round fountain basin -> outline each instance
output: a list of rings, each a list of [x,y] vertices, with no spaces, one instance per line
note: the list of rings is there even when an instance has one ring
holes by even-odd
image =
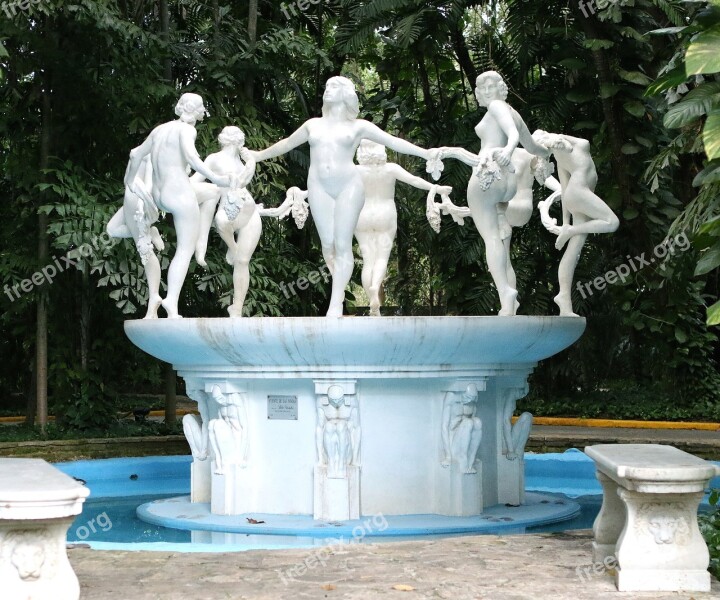
[[[247,461],[231,461],[227,469],[219,466],[217,444],[207,443],[211,455],[206,460],[200,451],[193,462],[192,502],[207,505],[210,515],[312,515],[316,521],[347,521],[367,515],[439,515],[462,518],[483,515],[491,506],[525,505],[523,449],[508,450],[509,403],[527,394],[527,378],[538,361],[558,353],[576,341],[584,333],[585,319],[574,317],[366,317],[360,318],[269,318],[146,320],[125,322],[126,334],[137,346],[157,358],[172,363],[184,380],[190,397],[199,401],[205,424],[201,435],[213,437],[213,423],[228,424],[223,406],[234,402],[245,417],[241,428]],[[463,423],[482,437],[471,469],[457,457],[457,421],[449,424],[445,407],[471,385],[478,391],[474,410]],[[335,443],[360,448],[346,469],[334,470],[320,461],[320,452]],[[327,404],[332,386],[341,388],[347,405],[336,411]],[[452,462],[446,460],[448,438],[454,444]],[[355,422],[346,420],[354,406]]]

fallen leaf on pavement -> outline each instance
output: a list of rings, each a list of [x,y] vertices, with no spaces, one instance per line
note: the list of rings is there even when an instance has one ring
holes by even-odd
[[[409,585],[403,584],[397,584],[392,586],[394,590],[401,591],[413,591],[416,589],[415,588]]]

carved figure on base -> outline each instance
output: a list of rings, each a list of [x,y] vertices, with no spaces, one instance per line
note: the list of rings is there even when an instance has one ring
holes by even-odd
[[[212,398],[219,406],[219,418],[211,420],[209,424],[209,438],[215,458],[215,474],[224,474],[226,465],[238,465],[242,468],[247,467],[248,435],[248,421],[245,394],[231,393],[223,394],[218,386],[214,386],[211,393]]]
[[[512,423],[512,418],[517,406],[517,399],[527,395],[527,388],[510,388],[504,391],[505,397],[502,408],[503,412],[502,424],[503,432],[503,453],[507,459],[512,461],[523,458],[526,444],[530,434],[533,418],[531,413],[525,412],[520,415],[514,425]]]
[[[478,390],[476,384],[470,384],[462,393],[450,391],[446,392],[443,406],[441,435],[443,448],[443,458],[441,465],[445,468],[449,467],[453,462],[466,474],[473,474],[478,473],[474,466],[482,438],[482,423],[480,418],[476,416],[478,396]]]
[[[327,395],[320,395],[317,400],[316,444],[319,465],[327,468],[328,478],[347,478],[347,466],[360,466],[360,448],[361,432],[357,399],[354,395],[346,396],[342,387],[338,385],[332,385],[328,388]]]

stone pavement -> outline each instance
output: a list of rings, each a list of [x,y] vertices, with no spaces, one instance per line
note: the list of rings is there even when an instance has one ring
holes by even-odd
[[[207,554],[156,552],[119,552],[73,548],[67,552],[81,583],[81,600],[295,600],[304,599],[371,600],[377,598],[416,600],[626,600],[720,600],[720,584],[715,580],[710,593],[620,593],[615,590],[611,572],[577,572],[577,567],[591,567],[591,532],[585,531],[532,535],[460,537],[423,541],[359,544],[341,547]]]

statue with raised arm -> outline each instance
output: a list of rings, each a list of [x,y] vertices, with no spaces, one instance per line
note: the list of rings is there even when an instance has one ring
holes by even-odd
[[[481,141],[481,149],[473,164],[462,155],[456,155],[442,150],[441,156],[453,156],[474,167],[467,191],[468,206],[475,224],[485,244],[487,265],[499,294],[500,304],[499,315],[510,316],[517,314],[517,291],[508,280],[508,259],[503,237],[503,231],[498,204],[509,202],[516,194],[518,182],[516,173],[512,163],[513,154],[519,145],[532,154],[547,158],[550,154],[548,150],[534,141],[521,116],[506,102],[508,87],[496,71],[489,71],[477,76],[475,94],[480,105],[488,110],[475,130]]]
[[[316,443],[319,467],[327,467],[327,478],[346,478],[348,466],[360,466],[360,446],[361,432],[358,406],[356,397],[352,395],[345,395],[343,388],[339,385],[332,385],[328,388],[327,395],[320,395],[317,400]]]
[[[507,459],[512,461],[523,458],[525,446],[529,438],[533,419],[532,414],[528,412],[522,413],[518,418],[515,424],[512,423],[512,418],[517,406],[517,399],[527,394],[527,388],[509,388],[504,391],[504,396],[502,407],[503,453]]]
[[[554,300],[560,310],[560,316],[578,316],[573,312],[571,292],[575,269],[588,234],[593,233],[613,233],[619,226],[619,220],[606,203],[594,193],[597,182],[597,173],[590,151],[590,144],[587,140],[564,135],[552,134],[539,130],[533,134],[533,138],[540,144],[552,151],[557,163],[561,187],[563,223],[560,227],[554,221],[545,220],[545,224],[549,231],[558,236],[554,246],[560,251],[567,243],[567,248],[561,260],[558,272],[559,292]],[[547,204],[542,210],[550,209]]]
[[[218,386],[214,386],[211,393],[211,397],[219,406],[218,414],[219,418],[210,420],[208,428],[208,432],[215,459],[215,474],[224,474],[226,465],[237,465],[244,469],[247,465],[248,437],[248,421],[245,394],[231,393],[223,394]]]
[[[203,119],[206,113],[202,98],[195,94],[187,93],[182,95],[174,110],[179,119],[157,126],[142,144],[131,151],[129,163],[124,182],[126,187],[148,205],[152,202],[159,209],[172,214],[177,237],[177,249],[169,267],[167,296],[161,303],[169,318],[179,318],[178,305],[180,293],[198,240],[200,216],[198,203],[187,172],[188,165],[216,184],[228,188],[231,179],[216,174],[205,167],[195,148],[196,131],[195,124]],[[138,183],[140,170],[146,156],[150,156],[153,183],[151,193]]]
[[[143,191],[141,196],[135,193],[126,184],[123,205],[113,216],[108,223],[106,228],[109,235],[115,238],[133,238],[142,262],[148,286],[148,304],[145,319],[153,319],[158,317],[157,312],[161,302],[160,292],[161,272],[160,263],[154,250],[163,251],[164,243],[157,229],[154,225],[159,216],[159,212],[151,196],[152,184],[152,166],[148,155],[142,159],[141,165],[135,178],[135,188]]]
[[[342,317],[345,290],[351,278],[354,264],[352,249],[353,236],[365,199],[365,185],[353,158],[361,140],[367,139],[386,146],[397,152],[417,156],[428,161],[428,168],[436,179],[440,176],[440,151],[429,151],[388,134],[375,125],[358,117],[359,103],[354,84],[346,77],[334,77],[328,80],[323,97],[322,117],[310,119],[289,137],[262,151],[252,153],[257,162],[280,156],[305,143],[310,145],[310,163],[307,184],[309,205],[320,239],[324,258],[332,277],[332,291],[327,317]]]
[[[388,163],[386,150],[384,146],[368,140],[362,140],[357,152],[357,159],[365,191],[365,203],[361,210],[355,230],[355,234],[363,261],[362,274],[362,285],[369,299],[371,316],[380,316],[380,297],[381,287],[387,273],[388,263],[397,230],[397,211],[395,203],[395,183],[399,181],[426,191],[436,190],[438,194],[449,195],[453,188],[446,186],[436,186],[409,173],[396,163]]]
[[[477,385],[469,384],[463,392],[447,391],[445,397],[443,405],[441,434],[443,453],[442,467],[447,468],[454,462],[464,474],[473,474],[478,473],[474,466],[482,438],[482,423],[480,418],[476,416],[478,396]]]

